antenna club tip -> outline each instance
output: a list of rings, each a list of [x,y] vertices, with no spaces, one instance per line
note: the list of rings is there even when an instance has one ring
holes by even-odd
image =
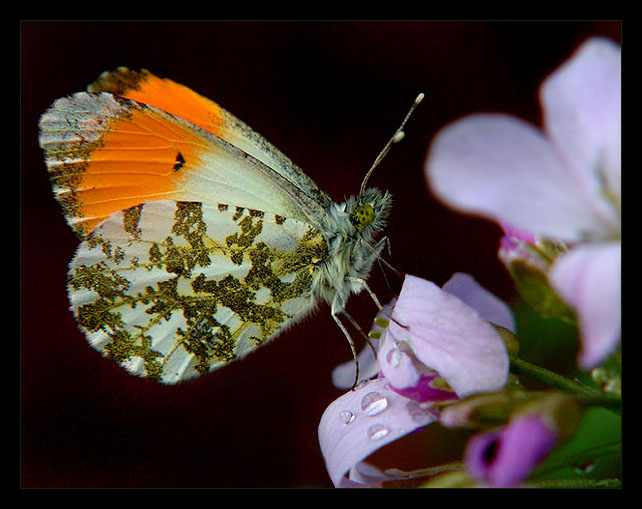
[[[415,104],[419,104],[424,98],[424,93],[419,93],[416,98],[415,100]]]
[[[401,141],[405,136],[405,132],[403,131],[398,131],[393,137],[391,141],[394,143],[397,143]]]

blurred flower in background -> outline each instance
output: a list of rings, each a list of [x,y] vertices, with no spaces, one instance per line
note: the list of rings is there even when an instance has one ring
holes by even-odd
[[[550,286],[576,313],[582,341],[579,363],[582,368],[591,369],[603,362],[620,343],[621,216],[621,59],[619,46],[607,39],[597,38],[585,42],[572,57],[544,81],[540,91],[544,123],[543,131],[516,118],[501,114],[476,114],[455,122],[438,133],[429,150],[425,170],[432,191],[447,204],[461,211],[482,215],[504,225],[508,239],[502,245],[503,260],[509,259],[511,242],[524,253],[524,245],[536,246],[541,239],[546,243],[564,247],[545,267]],[[527,254],[524,259],[531,262],[535,257]]]
[[[619,45],[598,37],[585,42],[573,56],[543,82],[540,92],[543,115],[542,130],[505,114],[475,114],[457,121],[440,131],[431,144],[424,169],[431,189],[438,198],[457,210],[486,217],[499,223],[505,231],[498,254],[513,278],[522,298],[542,317],[558,317],[577,324],[581,340],[578,362],[600,389],[531,364],[519,357],[519,331],[509,307],[466,274],[456,274],[442,287],[408,274],[398,297],[380,311],[370,334],[374,346],[359,353],[360,383],[329,405],[319,422],[319,440],[330,477],[336,487],[380,487],[391,481],[423,478],[425,487],[512,487],[532,485],[529,477],[542,461],[568,443],[582,427],[588,409],[599,408],[616,416],[621,412],[621,367],[605,363],[620,344],[621,329],[621,62]],[[377,450],[430,425],[471,431],[461,461],[411,472],[371,465],[367,460]],[[618,442],[560,459],[548,472],[573,464],[574,458],[590,458],[622,451]],[[356,375],[353,361],[336,367],[332,380],[338,388],[351,389]],[[521,384],[517,375],[529,376],[546,388],[529,389]],[[596,481],[594,486],[619,486],[619,479]]]

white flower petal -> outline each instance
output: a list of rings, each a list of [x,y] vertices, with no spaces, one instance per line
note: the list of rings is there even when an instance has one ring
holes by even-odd
[[[429,281],[407,275],[399,298],[392,313],[396,321],[391,321],[388,332],[389,337],[400,339],[406,338],[417,358],[424,364],[438,373],[461,398],[474,393],[498,390],[504,386],[508,372],[508,357],[504,343],[494,328],[490,325],[473,309],[458,298],[444,291]],[[400,322],[405,328],[396,324]]]
[[[619,344],[621,336],[621,243],[609,243],[607,244],[582,246],[574,249],[560,257],[551,267],[550,276],[551,285],[559,295],[576,311],[582,343],[579,359],[580,366],[586,369],[591,369],[605,360]]]
[[[431,146],[426,163],[426,171],[432,191],[447,204],[466,212],[482,215],[500,223],[507,223],[521,229],[554,239],[572,241],[602,235],[603,224],[585,195],[580,192],[574,175],[567,171],[549,140],[536,128],[516,118],[499,114],[481,114],[467,117],[444,128],[435,138]]]
[[[318,431],[320,445],[332,483],[337,487],[341,486],[345,474],[355,465],[383,446],[411,432],[436,420],[435,412],[429,408],[422,408],[419,404],[400,395],[390,389],[388,381],[384,379],[376,379],[357,386],[354,391],[348,392],[329,405],[321,418]]]
[[[378,355],[378,359],[381,371],[387,380],[397,389],[403,389],[415,386],[419,381],[420,375],[413,363],[412,353],[404,350],[398,346],[406,346],[409,351],[411,346],[403,343],[399,345],[392,335],[386,334],[382,342]]]
[[[480,285],[471,275],[463,273],[455,273],[442,287],[443,290],[456,296],[478,312],[484,320],[494,323],[514,332],[516,331],[515,321],[510,307],[503,301]]]
[[[605,184],[619,198],[621,191],[621,55],[620,46],[606,38],[594,38],[583,44],[576,53],[544,82],[540,91],[546,129],[557,148],[571,167],[584,174],[577,177],[586,180],[587,191],[592,193],[598,202],[603,202],[599,196]],[[613,215],[613,210],[604,213]]]

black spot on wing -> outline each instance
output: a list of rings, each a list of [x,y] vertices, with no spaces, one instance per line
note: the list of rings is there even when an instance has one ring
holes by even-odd
[[[181,170],[184,166],[185,164],[185,160],[180,150],[177,154],[174,166],[173,167],[173,171],[177,171]]]

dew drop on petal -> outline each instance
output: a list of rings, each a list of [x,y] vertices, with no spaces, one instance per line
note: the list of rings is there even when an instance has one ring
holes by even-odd
[[[378,392],[370,392],[364,396],[361,402],[361,407],[364,412],[369,416],[373,416],[378,414],[382,412],[387,408],[388,404],[387,398]]]
[[[578,474],[584,474],[592,472],[594,469],[596,464],[595,460],[592,460],[578,465],[574,465],[573,470]]]
[[[353,421],[355,417],[355,416],[351,411],[347,410],[344,410],[339,413],[339,418],[342,423],[347,424]]]
[[[380,440],[387,436],[390,431],[388,428],[381,424],[374,424],[368,428],[367,433],[368,438],[372,440]]]

